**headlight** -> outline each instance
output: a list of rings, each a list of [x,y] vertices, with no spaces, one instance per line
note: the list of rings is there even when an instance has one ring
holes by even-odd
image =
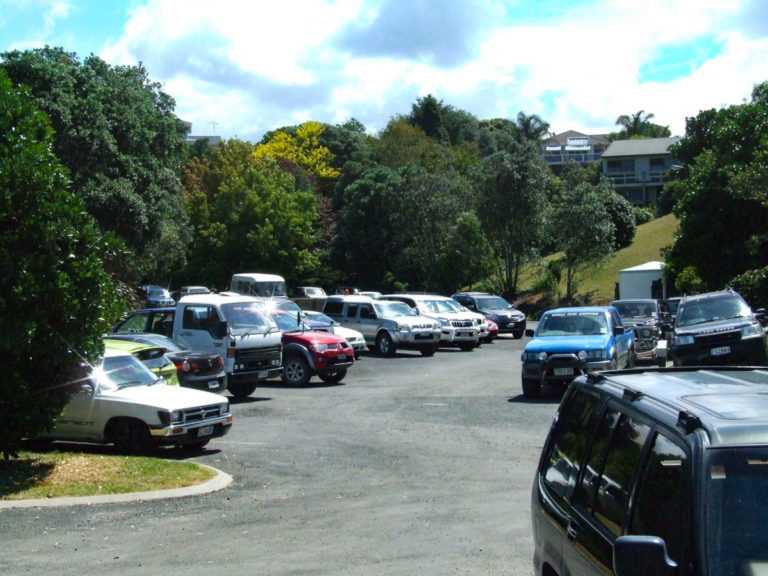
[[[330,348],[328,344],[319,344],[315,343],[310,345],[311,348],[316,352],[321,353],[326,351]]]
[[[741,337],[747,337],[762,334],[763,331],[761,325],[759,323],[751,324],[741,328]]]
[[[690,345],[694,343],[694,335],[680,335],[673,337],[673,341],[676,345],[680,346],[685,345]]]
[[[542,362],[546,360],[548,356],[546,352],[542,351],[541,352],[523,351],[523,361],[534,362]]]
[[[184,415],[183,411],[179,410],[175,410],[171,411],[167,410],[158,410],[158,416],[160,420],[163,425],[167,425],[181,423],[184,421]]]
[[[582,360],[589,360],[593,361],[598,360],[605,360],[610,358],[610,353],[602,348],[597,350],[583,350],[578,353],[578,357]]]
[[[444,327],[448,327],[450,326],[450,322],[449,320],[444,318],[440,318],[439,321],[441,326]]]

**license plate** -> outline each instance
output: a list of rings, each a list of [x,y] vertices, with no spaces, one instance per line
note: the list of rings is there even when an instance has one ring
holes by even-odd
[[[207,384],[209,389],[217,389],[220,387],[220,383],[218,380],[214,380],[212,381],[208,381],[208,383]]]
[[[269,373],[268,371],[259,371],[258,374],[258,378],[262,378],[263,379],[268,377]]]
[[[347,355],[345,354],[340,354],[339,356],[338,354],[338,359],[341,360],[345,360],[347,359]]]
[[[713,356],[717,356],[729,354],[731,350],[729,346],[722,346],[724,347],[719,347],[711,349],[711,355]]]
[[[569,367],[564,367],[566,368],[554,368],[554,375],[557,376],[569,376],[573,375],[573,368]]]
[[[213,425],[208,425],[210,426],[205,426],[198,429],[197,436],[197,437],[201,437],[208,436],[212,434],[214,429]]]

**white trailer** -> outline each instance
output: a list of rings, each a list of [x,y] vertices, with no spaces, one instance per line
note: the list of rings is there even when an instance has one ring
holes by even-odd
[[[658,261],[651,261],[640,265],[620,270],[619,275],[619,283],[617,299],[644,299],[649,298],[666,299],[666,287],[664,283],[663,272],[664,262]],[[659,286],[661,290],[659,294]]]

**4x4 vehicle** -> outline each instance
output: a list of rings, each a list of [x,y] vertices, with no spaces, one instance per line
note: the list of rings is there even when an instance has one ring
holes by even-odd
[[[470,310],[482,314],[496,323],[500,333],[512,333],[514,338],[520,338],[524,335],[526,328],[526,315],[515,308],[502,297],[482,292],[461,292],[452,295],[452,298]]]
[[[591,307],[560,308],[546,311],[542,316],[535,331],[527,329],[526,334],[531,337],[522,354],[522,386],[525,397],[538,398],[545,383],[564,388],[577,376],[585,373],[634,366],[634,332],[625,329],[620,316],[614,307]]]
[[[171,306],[175,305],[175,301],[172,297],[167,289],[161,286],[155,285],[143,285],[138,287],[138,292],[141,304],[145,308],[151,308]]]
[[[476,315],[467,311],[453,299],[442,296],[433,295],[401,293],[403,294],[390,294],[381,296],[379,300],[397,301],[405,303],[421,315],[435,320],[440,323],[441,332],[440,343],[446,345],[457,346],[464,351],[471,351],[478,345],[479,337],[479,320]]]
[[[194,448],[202,448],[213,438],[224,436],[233,424],[228,400],[220,395],[194,389],[168,385],[130,353],[107,348],[101,363],[97,367],[82,366],[82,373],[68,383],[71,396],[63,411],[56,419],[54,428],[43,435],[45,439],[113,443],[119,450],[130,453],[147,453],[160,445],[188,446]]]
[[[354,364],[355,354],[349,343],[342,337],[330,332],[310,330],[299,314],[296,315],[276,308],[272,313],[283,335],[283,367],[282,378],[284,383],[293,386],[306,386],[313,375],[317,374],[324,383],[338,383],[346,376],[348,368]]]
[[[768,371],[733,367],[703,368],[653,368],[591,374],[577,378],[564,395],[543,448],[533,484],[531,505],[534,542],[533,566],[536,576],[607,576],[727,576],[764,574],[768,560],[768,531],[764,530],[768,507]]]
[[[375,349],[380,355],[393,356],[398,348],[419,350],[423,356],[433,356],[439,347],[441,330],[439,323],[432,319],[417,315],[410,307],[401,302],[375,300],[365,296],[344,296],[334,295],[328,297],[323,310],[324,314],[337,321],[342,325],[356,330],[362,333],[368,346]]]
[[[635,351],[637,361],[646,361],[654,363],[661,367],[666,366],[668,346],[667,336],[671,321],[671,317],[667,304],[663,301],[652,299],[624,299],[612,301],[611,305],[617,309],[626,328],[633,328],[635,335]]]
[[[675,366],[690,365],[766,365],[768,358],[766,347],[766,334],[760,321],[765,315],[765,309],[756,310],[754,314],[749,306],[740,295],[729,290],[684,297],[680,302],[674,324],[674,333],[670,347],[670,354]]]

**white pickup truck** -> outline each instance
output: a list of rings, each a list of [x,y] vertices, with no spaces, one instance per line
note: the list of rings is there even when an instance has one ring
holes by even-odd
[[[130,353],[107,349],[101,364],[92,368],[84,367],[81,376],[69,384],[70,399],[55,422],[54,428],[41,437],[46,439],[111,443],[125,453],[148,453],[160,445],[186,446],[199,450],[212,439],[226,434],[233,423],[227,399],[220,395],[204,391],[168,385]]]

